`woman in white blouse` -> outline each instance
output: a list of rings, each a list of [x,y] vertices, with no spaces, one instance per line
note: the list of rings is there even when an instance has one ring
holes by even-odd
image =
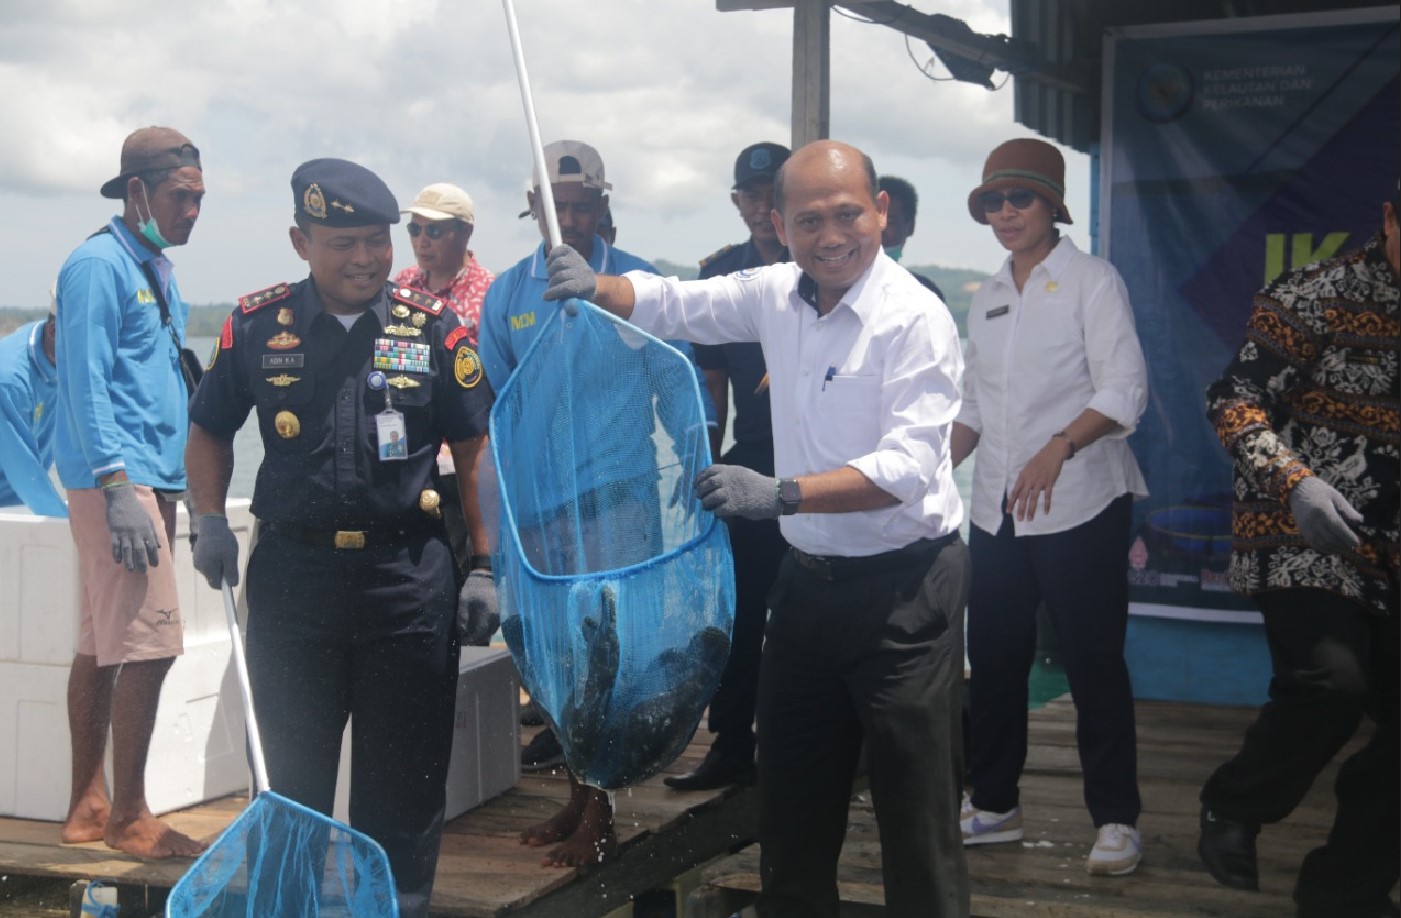
[[[981,184],[968,197],[972,218],[989,226],[1010,255],[999,272],[977,291],[969,314],[963,408],[952,429],[952,455],[955,466],[977,449],[971,512],[972,581],[969,604],[971,794],[963,801],[962,826],[965,845],[1021,840],[1023,834],[1018,785],[1027,750],[1028,679],[1036,646],[1036,609],[1043,600],[1055,628],[1077,714],[1077,734],[1086,803],[1098,832],[1086,867],[1092,875],[1120,875],[1134,871],[1141,857],[1133,698],[1123,654],[1128,604],[1126,564],[1133,498],[1147,496],[1144,480],[1126,441],[1146,406],[1147,374],[1124,284],[1114,267],[1061,237],[1055,223],[1072,223],[1064,202],[1064,161],[1057,148],[1036,139],[1015,139],[998,146],[987,159]]]

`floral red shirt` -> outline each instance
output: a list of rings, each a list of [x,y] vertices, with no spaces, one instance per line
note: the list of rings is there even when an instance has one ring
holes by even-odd
[[[394,279],[393,283],[398,286],[408,286],[426,290],[449,304],[467,331],[467,340],[473,348],[477,348],[479,319],[483,301],[487,291],[494,278],[493,274],[478,264],[472,251],[468,251],[463,266],[448,285],[438,290],[432,290],[427,287],[426,272],[416,265],[402,270]]]

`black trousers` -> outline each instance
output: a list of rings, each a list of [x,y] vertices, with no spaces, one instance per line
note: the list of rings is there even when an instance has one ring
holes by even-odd
[[[436,476],[436,481],[441,500],[440,506],[443,514],[443,520],[448,540],[452,550],[459,586],[465,581],[471,556],[474,552],[464,515],[461,507],[458,474]]]
[[[1398,627],[1394,592],[1391,618],[1374,615],[1356,603],[1326,590],[1298,588],[1261,593],[1254,598],[1262,614],[1274,668],[1268,698],[1235,757],[1216,770],[1202,790],[1202,804],[1228,818],[1255,824],[1281,821],[1298,805],[1320,772],[1354,735],[1365,715],[1375,720],[1375,730],[1369,744],[1342,764],[1335,786],[1338,803],[1335,820],[1325,845],[1304,857],[1294,896],[1311,914],[1374,915],[1398,879],[1401,860],[1401,758],[1398,754],[1398,710],[1401,706],[1401,632]]]
[[[969,914],[969,886],[958,820],[962,771],[960,723],[963,645],[962,621],[970,574],[967,549],[957,537],[933,554],[903,568],[842,580],[826,580],[799,564],[791,553],[785,557],[770,596],[770,614],[762,656],[758,702],[761,871],[763,891],[756,907],[762,917],[837,918],[839,905],[836,877],[858,758],[866,745],[871,797],[879,829],[886,911],[893,918],[950,918]]]
[[[1136,736],[1132,690],[1123,654],[1128,612],[1126,561],[1131,519],[1131,496],[1123,495],[1090,520],[1067,531],[1043,535],[1015,536],[1011,515],[1005,515],[995,536],[972,526],[970,545],[973,572],[968,624],[971,736],[970,762],[973,806],[1002,813],[1019,805],[1018,783],[1027,758],[1028,682],[1035,651],[1037,606],[1043,599],[1057,636],[1077,716],[1077,744],[1083,773],[1085,802],[1096,827],[1109,823],[1136,825],[1141,806],[1136,774]]]
[[[445,782],[451,743],[458,667],[453,559],[442,536],[422,536],[402,544],[354,551],[311,546],[264,529],[249,563],[247,651],[250,677],[272,790],[328,815],[333,808],[340,749],[347,716],[353,717],[350,804],[350,825],[379,842],[386,850],[398,889],[401,916],[426,916],[433,884],[445,807]]]
[[[768,594],[788,546],[781,534],[777,520],[751,520],[735,517],[727,521],[735,571],[736,606],[729,658],[716,691],[709,705],[708,728],[715,735],[714,747],[726,760],[753,761],[755,747],[754,722],[761,652],[768,609]],[[757,443],[737,443],[720,459],[723,463],[743,466],[769,476],[774,474],[773,445],[768,440]]]

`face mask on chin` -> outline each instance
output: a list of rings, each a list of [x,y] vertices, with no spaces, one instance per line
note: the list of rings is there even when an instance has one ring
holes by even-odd
[[[148,213],[147,218],[142,218],[139,206],[136,211],[138,219],[138,233],[160,251],[173,245],[161,233],[159,226],[151,212],[144,180],[142,186],[142,194]]]
[[[884,247],[884,252],[892,259],[898,262],[901,258],[903,253],[903,245],[898,245],[896,246],[888,246]]]

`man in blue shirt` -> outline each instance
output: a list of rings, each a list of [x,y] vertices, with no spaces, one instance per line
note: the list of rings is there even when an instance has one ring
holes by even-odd
[[[183,454],[186,440],[188,391],[179,366],[179,351],[188,313],[163,250],[187,242],[200,211],[204,190],[199,152],[183,134],[164,126],[133,131],[122,146],[120,174],[102,186],[103,197],[124,201],[123,212],[76,249],[61,268],[57,288],[57,364],[60,417],[54,448],[60,481],[67,491],[82,583],[79,636],[68,691],[73,770],[70,808],[60,837],[67,843],[103,840],[113,847],[146,859],[197,855],[204,846],[158,821],[145,802],[144,773],[161,687],[174,658],[183,652],[182,627],[172,555],[176,504],[186,488]],[[113,786],[109,797],[104,774],[106,734],[112,730]]]
[[[533,190],[527,192],[528,214],[536,219],[544,242],[531,254],[497,277],[488,291],[483,305],[479,335],[480,357],[489,381],[498,393],[504,387],[548,319],[559,306],[542,298],[549,281],[544,261],[548,250],[548,230],[540,187],[542,177],[536,173]],[[652,265],[614,246],[598,232],[609,207],[604,165],[596,149],[580,141],[564,140],[546,145],[544,152],[562,242],[576,249],[595,270],[607,273],[639,270],[656,273]],[[605,792],[579,785],[572,777],[571,803],[557,816],[522,833],[522,842],[535,846],[563,842],[545,857],[546,865],[579,866],[597,862],[611,852],[614,842],[611,807]],[[548,726],[522,752],[522,767],[536,771],[563,762],[562,747]],[[631,467],[637,442],[651,436],[650,428],[633,435],[615,430],[610,439],[619,445],[618,455],[603,464],[598,473],[619,479],[628,477],[622,470]],[[651,423],[651,418],[633,418],[620,411],[601,408],[597,416],[614,420],[616,424]],[[690,344],[682,341],[668,341],[673,346],[695,362]],[[715,424],[714,406],[704,398],[707,423]],[[491,582],[477,571],[478,585],[487,586]],[[591,470],[582,469],[578,478],[588,480]]]
[[[0,341],[0,508],[24,503],[36,514],[66,518],[68,509],[47,475],[53,456],[52,444],[57,404],[55,353],[55,316],[51,313],[47,319],[27,324]]]

